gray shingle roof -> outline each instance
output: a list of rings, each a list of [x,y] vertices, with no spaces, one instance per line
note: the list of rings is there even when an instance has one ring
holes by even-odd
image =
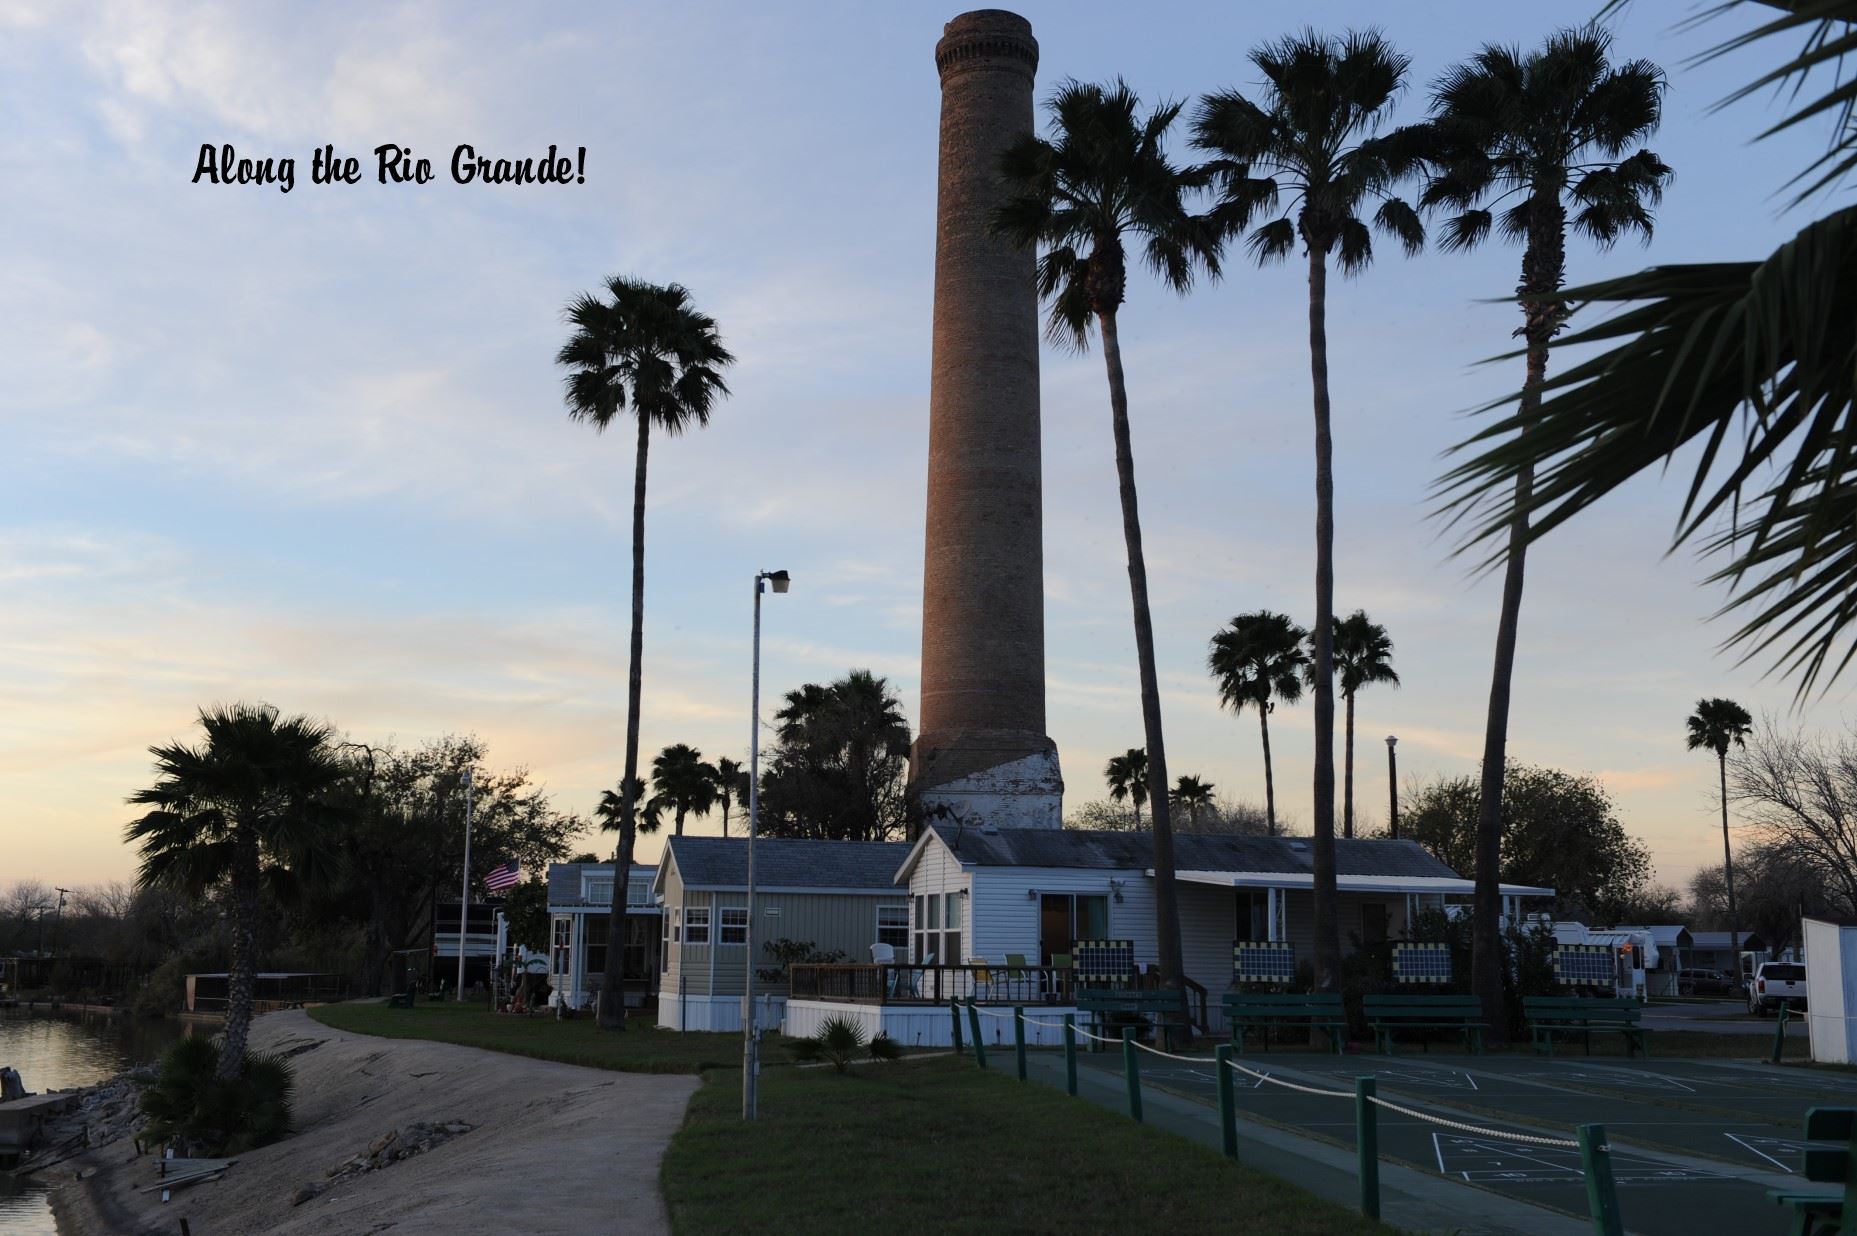
[[[1690,932],[1693,947],[1703,950],[1719,951],[1731,948],[1731,933],[1726,931],[1695,931]],[[1763,951],[1766,946],[1764,940],[1752,931],[1744,930],[1738,933],[1742,949],[1752,951]]]
[[[552,907],[561,907],[591,904],[582,895],[582,873],[589,872],[611,876],[613,869],[613,863],[555,863],[548,866],[548,904]],[[645,881],[647,886],[656,872],[656,865],[634,863],[631,868],[631,878],[634,882]]]
[[[908,843],[804,840],[785,838],[759,838],[756,843],[756,882],[759,887],[876,889],[893,887],[895,873],[911,850]],[[685,836],[671,838],[666,845],[686,888],[734,888],[746,886],[746,840],[735,838]]]
[[[989,833],[972,827],[958,829],[937,823],[934,830],[963,863],[994,866],[1146,870],[1153,865],[1153,839],[1151,833],[1060,829],[1003,829]],[[1180,833],[1175,836],[1176,869],[1193,870],[1304,873],[1312,871],[1311,842],[1305,838]],[[1384,839],[1336,839],[1336,858],[1338,875],[1458,878],[1456,873],[1414,841]]]

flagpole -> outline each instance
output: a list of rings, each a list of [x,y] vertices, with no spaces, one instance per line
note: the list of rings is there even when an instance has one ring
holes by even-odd
[[[467,922],[472,824],[472,795],[473,781],[472,770],[468,768],[463,771],[464,813],[466,827],[462,879],[458,943],[458,967],[455,1000],[462,1003],[465,975],[465,939]]]

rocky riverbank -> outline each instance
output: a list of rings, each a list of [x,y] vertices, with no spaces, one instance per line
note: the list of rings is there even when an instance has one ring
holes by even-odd
[[[72,1092],[76,1104],[48,1121],[40,1130],[38,1146],[10,1169],[18,1176],[44,1171],[92,1150],[102,1149],[126,1137],[133,1139],[147,1121],[138,1108],[142,1089],[155,1079],[154,1066],[144,1066]]]
[[[63,1181],[52,1201],[65,1236],[172,1236],[184,1217],[194,1236],[223,1236],[259,1232],[290,1236],[391,1230],[395,1236],[454,1236],[458,1231],[489,1230],[573,1234],[622,1226],[629,1234],[669,1230],[656,1180],[663,1151],[699,1081],[693,1076],[621,1074],[424,1041],[379,1039],[328,1029],[298,1010],[261,1016],[253,1025],[252,1050],[289,1055],[296,1072],[295,1135],[240,1157],[219,1179],[175,1190],[170,1202],[160,1202],[153,1155],[139,1153],[131,1136],[74,1156],[43,1173]]]

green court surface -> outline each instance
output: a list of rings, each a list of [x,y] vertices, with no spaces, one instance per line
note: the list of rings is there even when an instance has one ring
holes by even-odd
[[[1726,1060],[1635,1059],[1512,1055],[1332,1055],[1253,1052],[1233,1059],[1249,1071],[1234,1075],[1240,1120],[1262,1121],[1351,1147],[1355,1136],[1354,1080],[1373,1076],[1380,1097],[1466,1127],[1451,1127],[1382,1108],[1377,1115],[1381,1158],[1576,1215],[1588,1213],[1578,1150],[1569,1147],[1526,1144],[1493,1135],[1504,1132],[1571,1140],[1577,1125],[1599,1123],[1606,1127],[1625,1225],[1632,1232],[1689,1236],[1701,1232],[1784,1233],[1790,1213],[1766,1200],[1769,1187],[1803,1187],[1800,1132],[1807,1107],[1857,1104],[1857,1076]],[[1141,1083],[1216,1106],[1216,1065],[1170,1059],[1140,1051]],[[1079,1054],[1080,1065],[1123,1073],[1119,1050]],[[1345,1097],[1311,1094],[1278,1083],[1345,1093]]]

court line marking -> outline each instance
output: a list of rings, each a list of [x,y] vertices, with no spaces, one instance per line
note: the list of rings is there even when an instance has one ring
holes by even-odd
[[[1748,1141],[1744,1136],[1733,1133],[1725,1133],[1724,1136],[1788,1174],[1797,1174],[1793,1168],[1759,1149]],[[1769,1137],[1760,1139],[1770,1144],[1777,1143],[1782,1145],[1803,1147],[1805,1143],[1786,1139]]]

